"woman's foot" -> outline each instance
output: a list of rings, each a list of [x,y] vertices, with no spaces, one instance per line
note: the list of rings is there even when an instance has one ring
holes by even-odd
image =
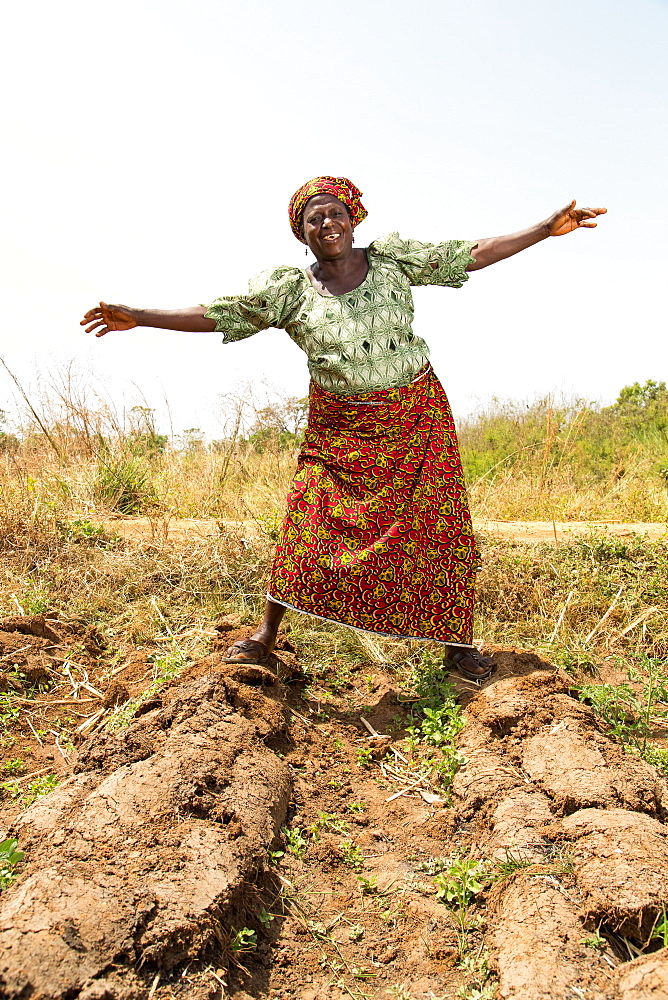
[[[494,668],[493,660],[489,657],[484,656],[474,647],[469,647],[446,645],[443,662],[444,666],[456,669],[462,676],[475,682],[480,682],[486,680],[492,675]]]
[[[250,665],[257,665],[266,666],[276,641],[276,635],[261,627],[248,639],[242,639],[235,641],[228,650],[223,662]]]
[[[227,651],[227,655],[222,662],[249,665],[266,666],[275,645],[278,629],[286,610],[284,606],[267,599],[264,617],[257,629],[248,639],[237,640]]]

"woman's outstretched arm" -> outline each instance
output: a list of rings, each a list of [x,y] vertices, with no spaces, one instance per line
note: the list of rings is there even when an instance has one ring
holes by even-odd
[[[187,332],[206,332],[215,330],[216,324],[214,320],[205,318],[206,306],[197,306],[179,310],[152,310],[131,308],[123,305],[110,305],[100,301],[99,306],[89,310],[81,321],[81,325],[86,327],[86,332],[95,332],[95,337],[101,337],[111,331],[122,331],[141,326]]]
[[[471,256],[475,258],[475,262],[468,265],[467,272],[483,268],[515,254],[551,236],[560,236],[579,228],[594,228],[597,224],[593,219],[607,212],[606,208],[589,208],[575,209],[576,203],[574,199],[570,204],[559,210],[546,220],[520,232],[504,236],[482,239],[478,243],[471,251]]]

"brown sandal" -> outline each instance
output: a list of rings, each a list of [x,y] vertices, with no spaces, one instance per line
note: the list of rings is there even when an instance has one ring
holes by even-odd
[[[474,647],[462,648],[458,649],[450,646],[446,646],[443,662],[444,666],[456,669],[460,675],[475,682],[481,682],[490,678],[495,668],[493,661],[490,657],[483,656],[481,652]],[[464,659],[472,660],[478,667],[483,668],[482,672],[473,672],[464,665]]]
[[[271,650],[265,644],[258,640],[245,639],[234,642],[227,652],[227,656],[222,661],[223,663],[234,664],[262,666],[267,666]],[[233,655],[235,650],[239,651],[239,655]]]

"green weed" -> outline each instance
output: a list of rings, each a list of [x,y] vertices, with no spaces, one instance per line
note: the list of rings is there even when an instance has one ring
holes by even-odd
[[[668,674],[665,661],[643,656],[640,668],[627,668],[628,681],[615,684],[592,684],[580,685],[578,689],[580,698],[589,703],[611,732],[631,751],[668,772],[668,752],[651,746],[649,742],[652,735],[653,718],[664,720],[668,717],[668,710],[665,706],[668,701]]]
[[[14,759],[6,759],[0,766],[0,770],[7,774],[20,773],[25,769],[23,760],[19,757]]]
[[[304,836],[304,832],[298,827],[291,829],[287,827],[283,827],[281,831],[285,839],[287,850],[298,859],[303,858],[309,845],[308,841]]]
[[[412,686],[417,697],[411,706],[411,714],[416,723],[408,728],[409,744],[414,761],[424,766],[426,773],[430,771],[438,774],[442,788],[449,789],[456,774],[464,759],[456,746],[456,738],[466,724],[456,697],[456,691],[443,672],[440,653],[423,652],[421,666],[414,669],[412,676]],[[437,752],[426,750],[424,745],[435,748]]]
[[[0,891],[6,888],[13,882],[17,876],[16,868],[24,860],[25,854],[23,851],[17,851],[18,841],[10,838],[3,841],[0,845]]]
[[[351,840],[345,840],[340,843],[339,848],[342,857],[345,862],[354,869],[359,870],[363,867],[365,859],[364,855],[360,848]]]
[[[446,902],[461,911],[466,909],[477,895],[483,889],[488,877],[481,862],[475,859],[459,860],[454,861],[445,869],[435,876],[434,881],[438,888],[437,899]]]
[[[232,928],[229,944],[230,951],[235,955],[238,955],[250,952],[256,949],[257,945],[257,932],[247,927],[237,930]]]
[[[371,748],[361,747],[356,754],[356,762],[359,767],[365,769],[369,769],[373,762],[373,752]]]
[[[377,879],[373,876],[367,877],[357,875],[357,880],[359,884],[360,891],[362,895],[375,895],[380,891],[377,883]]]
[[[128,725],[137,712],[138,708],[161,690],[163,686],[180,674],[189,661],[189,656],[181,650],[175,648],[154,654],[148,658],[153,661],[153,679],[137,698],[131,700],[116,710],[109,720],[106,727],[109,731],[114,731]]]
[[[668,916],[665,904],[662,907],[662,913],[660,918],[658,918],[652,932],[651,939],[654,940],[658,940],[661,944],[662,948],[668,947]]]
[[[348,825],[345,820],[339,817],[335,813],[318,812],[316,820],[306,829],[316,843],[320,837],[320,833],[323,831],[341,834],[345,833],[348,829]]]
[[[608,943],[598,930],[581,939],[580,943],[589,948],[595,950],[602,951],[607,948]]]

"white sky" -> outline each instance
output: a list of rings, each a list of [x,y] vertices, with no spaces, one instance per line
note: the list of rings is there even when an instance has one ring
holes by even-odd
[[[137,402],[136,384],[159,412],[168,398],[175,432],[198,425],[216,436],[218,399],[255,376],[302,396],[309,385],[305,357],[283,331],[267,331],[242,343],[223,347],[218,334],[192,335],[138,330],[94,340],[77,325],[82,313],[101,298],[136,306],[184,306],[245,290],[248,276],[278,263],[307,265],[304,250],[288,229],[286,206],[294,189],[317,173],[345,174],[361,187],[370,218],[356,231],[358,246],[392,230],[419,239],[472,238],[510,232],[538,221],[570,200],[609,207],[598,228],[549,241],[472,276],[463,289],[416,289],[417,330],[432,347],[432,360],[459,415],[494,396],[530,399],[555,390],[609,402],[630,381],[668,378],[665,314],[666,226],[668,222],[668,2],[659,0],[411,0],[343,0],[330,7],[299,0],[237,4],[224,0],[61,0],[22,0],[3,14],[3,58],[0,66],[3,206],[0,239],[0,355],[31,388],[69,361],[119,404]],[[11,409],[11,388],[0,380],[0,407]]]

